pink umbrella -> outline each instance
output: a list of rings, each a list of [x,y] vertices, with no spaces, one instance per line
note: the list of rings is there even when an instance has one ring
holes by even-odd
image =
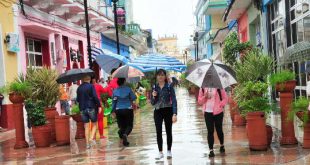
[[[118,78],[135,79],[140,78],[145,75],[144,74],[144,73],[138,69],[135,68],[131,66],[125,65],[121,67],[116,70],[112,75],[112,77]]]

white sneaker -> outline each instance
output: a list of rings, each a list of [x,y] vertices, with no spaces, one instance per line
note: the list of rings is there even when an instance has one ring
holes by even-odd
[[[167,159],[171,159],[172,158],[172,154],[171,151],[167,151]]]
[[[164,158],[164,154],[160,152],[156,158],[154,159],[159,160],[163,158]]]

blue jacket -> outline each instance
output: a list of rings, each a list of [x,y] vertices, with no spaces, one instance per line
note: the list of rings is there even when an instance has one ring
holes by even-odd
[[[113,97],[112,106],[112,111],[124,109],[132,109],[132,101],[136,100],[136,96],[133,92],[130,87],[124,85],[117,88],[113,91],[113,94],[112,99]]]
[[[151,99],[151,103],[155,108],[156,109],[164,108],[168,107],[172,107],[173,113],[173,114],[177,114],[177,102],[174,88],[169,84],[167,82],[161,90],[158,84],[157,84],[153,87],[153,91],[154,89],[157,93],[157,96],[155,97],[152,96]]]
[[[79,107],[81,111],[82,111],[88,108],[96,109],[96,108],[100,107],[100,102],[98,98],[96,93],[95,88],[92,84],[88,83],[84,83],[80,85],[77,90],[77,97],[76,101],[79,103]]]

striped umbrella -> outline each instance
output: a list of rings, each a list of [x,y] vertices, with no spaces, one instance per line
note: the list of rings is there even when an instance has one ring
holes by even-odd
[[[121,67],[116,70],[112,75],[112,77],[121,78],[125,78],[128,80],[126,81],[132,83],[136,82],[139,82],[142,76],[143,78],[144,74],[141,70],[140,70],[134,67],[126,65],[125,65]]]
[[[205,88],[203,87],[216,88],[223,89],[229,86],[237,83],[235,73],[231,68],[219,61],[211,61],[207,59],[196,62],[193,65],[189,67],[186,73],[186,79],[190,81],[200,87]]]
[[[103,69],[106,73],[110,73],[112,69],[117,68],[122,65],[124,65],[128,63],[129,61],[126,57],[116,54],[105,49],[101,49],[94,47],[92,47],[91,50],[92,55],[92,59],[95,60],[102,70]]]

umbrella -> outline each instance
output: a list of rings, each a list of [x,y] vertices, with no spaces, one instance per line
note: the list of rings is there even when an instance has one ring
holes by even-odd
[[[112,69],[117,68],[122,65],[124,65],[128,63],[129,61],[126,57],[119,55],[109,51],[109,50],[92,47],[92,58],[96,60],[97,64],[107,73],[110,73]]]
[[[71,69],[60,75],[58,77],[56,81],[58,81],[56,82],[60,84],[65,83],[67,83],[80,80],[85,76],[87,75],[92,76],[94,75],[94,71],[90,69]]]
[[[231,68],[226,65],[225,65],[219,61],[211,61],[207,59],[196,62],[193,65],[189,67],[186,73],[186,79],[192,82],[198,86],[201,87],[206,87],[223,89],[229,86],[237,83],[235,73]]]
[[[134,67],[126,65],[125,65],[121,67],[116,70],[112,75],[112,77],[120,78],[124,78],[129,79],[126,81],[133,82],[138,82],[143,75],[144,77],[144,73],[138,69]]]

